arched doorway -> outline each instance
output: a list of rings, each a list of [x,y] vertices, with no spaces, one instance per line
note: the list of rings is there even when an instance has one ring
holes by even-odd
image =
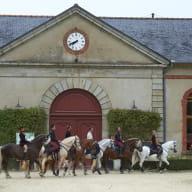
[[[58,139],[62,140],[65,136],[66,128],[68,125],[72,125],[72,134],[74,135],[78,135],[81,139],[86,138],[87,131],[90,126],[94,127],[94,136],[96,140],[100,140],[102,137],[102,112],[101,107],[96,97],[87,91],[80,89],[74,88],[76,89],[69,89],[59,94],[53,101],[50,108],[50,124],[54,123],[57,127],[56,134],[58,138]]]
[[[190,90],[186,91],[183,97],[182,103],[183,111],[183,149],[181,150],[186,151],[192,150],[192,89],[188,89]]]

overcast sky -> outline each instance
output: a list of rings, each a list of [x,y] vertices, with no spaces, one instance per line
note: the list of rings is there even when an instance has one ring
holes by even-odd
[[[192,18],[192,0],[0,0],[0,15],[44,15],[49,15],[53,16],[58,14],[64,11],[72,6],[76,3],[80,6],[96,16],[102,16],[125,17],[150,17],[151,13],[155,13],[155,17],[167,17],[188,18]]]

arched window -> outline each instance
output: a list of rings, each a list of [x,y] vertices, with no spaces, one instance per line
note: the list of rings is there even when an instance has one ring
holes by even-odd
[[[192,89],[190,89],[184,94],[182,102],[183,112],[183,151],[192,151]]]
[[[187,106],[187,115],[186,113],[187,120],[187,124],[186,122],[187,126],[187,150],[192,150],[192,92],[187,98],[187,104],[186,102]]]

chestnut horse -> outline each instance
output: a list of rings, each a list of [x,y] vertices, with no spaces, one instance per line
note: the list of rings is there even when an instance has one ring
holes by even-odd
[[[133,139],[129,139],[124,142],[124,146],[123,155],[124,156],[120,157],[119,156],[118,150],[112,150],[111,148],[107,148],[104,153],[103,156],[103,166],[106,173],[108,173],[107,165],[107,161],[110,159],[114,160],[119,159],[121,160],[120,172],[123,173],[124,173],[124,166],[125,160],[131,162],[132,152],[133,154],[134,149],[137,149],[138,151],[142,151],[142,143],[140,139],[136,138],[131,138]]]
[[[14,158],[18,160],[23,160],[24,156],[24,148],[19,145],[12,143],[11,143],[3,145],[0,149],[0,161],[1,159],[0,166],[0,170],[2,165],[4,172],[5,170],[6,178],[11,178],[8,172],[7,168],[9,159],[12,158]],[[26,178],[30,178],[30,171],[34,162],[35,162],[38,164],[39,164],[38,160],[37,160],[39,156],[39,153],[43,145],[45,144],[45,145],[49,143],[50,141],[50,136],[48,135],[38,135],[38,136],[34,138],[28,146],[27,159],[30,159],[28,160],[27,160],[29,164],[26,171],[25,176]]]
[[[87,175],[87,166],[86,159],[92,159],[91,154],[87,154],[87,155],[85,154],[87,149],[88,150],[91,151],[93,148],[96,142],[95,140],[88,139],[84,139],[80,141],[81,149],[82,150],[77,151],[76,149],[72,155],[72,157],[68,156],[68,158],[70,162],[69,167],[69,172],[71,167],[72,167],[72,172],[75,177],[76,175],[75,170],[79,163],[81,163],[83,165],[84,171],[84,175]],[[66,169],[64,174],[65,174],[67,170]]]

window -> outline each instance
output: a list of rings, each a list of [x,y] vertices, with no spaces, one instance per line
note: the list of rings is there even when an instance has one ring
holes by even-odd
[[[187,100],[186,105],[186,110],[187,114],[186,115],[186,125],[187,131],[186,129],[187,133],[187,150],[192,150],[192,93],[185,99]]]

